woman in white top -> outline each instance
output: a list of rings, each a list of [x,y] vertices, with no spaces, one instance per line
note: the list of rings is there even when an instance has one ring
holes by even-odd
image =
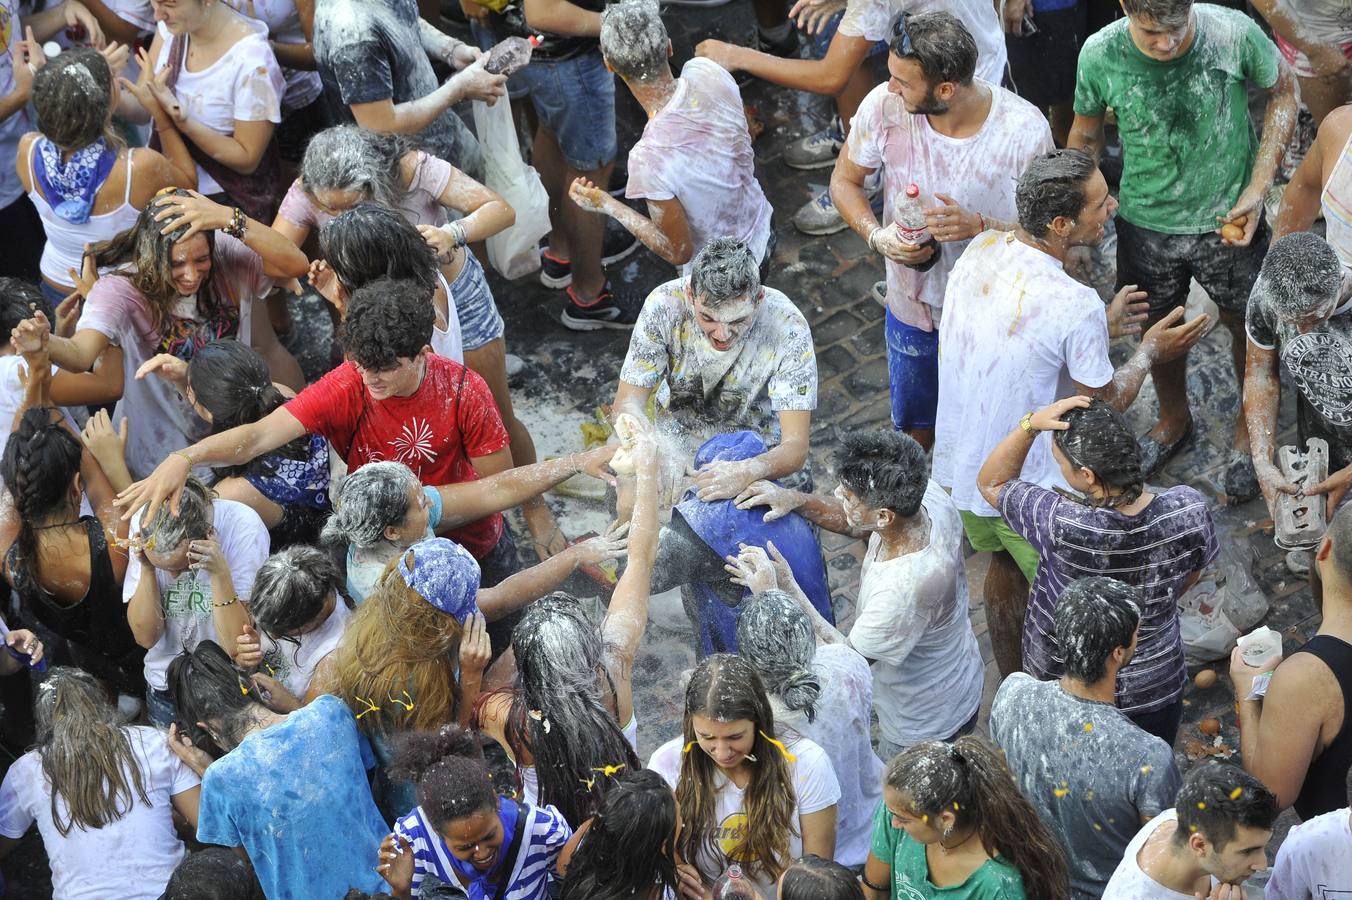
[[[762,897],[775,897],[775,882],[793,860],[806,854],[834,858],[839,786],[826,751],[809,739],[781,740],[776,733],[774,716],[761,679],[749,662],[734,654],[717,654],[706,657],[695,669],[686,691],[683,734],[657,749],[648,764],[675,787],[683,828],[677,847],[682,859],[694,865],[706,887],[711,884],[735,861]]]
[[[156,35],[142,63],[144,81],[168,114],[168,126],[185,137],[198,164],[198,187],[204,195],[226,194],[256,220],[271,221],[282,183],[280,164],[272,138],[281,117],[281,101],[285,87],[282,72],[267,38],[268,26],[242,15],[218,0],[168,0],[155,6],[159,18]]]
[[[305,257],[293,244],[261,223],[191,192],[179,190],[156,199],[142,211],[133,227],[92,248],[86,265],[113,269],[95,281],[87,270],[80,286],[87,299],[73,337],[51,336],[49,349],[52,361],[68,371],[86,372],[107,346],[121,346],[126,377],[115,419],[130,418],[134,424],[127,443],[127,464],[135,477],[144,477],[168,454],[204,437],[208,426],[170,383],[158,378],[134,378],[144,362],[163,352],[188,360],[200,346],[230,336],[255,346],[267,361],[274,381],[304,383],[297,364],[278,342],[266,315],[252,316],[253,299],[267,294],[272,278],[294,278],[305,271]],[[31,319],[19,328],[46,327]]]
[[[170,158],[147,148],[129,149],[112,129],[112,115],[121,94],[107,60],[98,52],[84,47],[64,53],[36,72],[32,98],[38,131],[23,135],[19,145],[17,172],[44,225],[46,241],[40,264],[43,292],[55,306],[76,290],[86,245],[107,240],[134,224],[139,213],[162,188],[196,186],[196,167],[182,140],[169,140],[163,145]],[[165,117],[163,110],[150,99],[158,116]]]
[[[812,623],[796,599],[785,592],[759,582],[750,589],[758,592],[742,603],[737,627],[738,653],[754,665],[765,684],[781,734],[795,733],[814,741],[827,752],[840,784],[839,817],[835,860],[850,867],[862,866],[868,856],[874,811],[881,799],[883,763],[871,746],[872,678],[868,662],[844,640],[818,646]]]
[[[281,68],[285,86],[281,102],[282,121],[276,132],[280,157],[290,163],[298,164],[309,140],[330,122],[322,97],[322,85],[313,51],[314,0],[224,0],[238,13],[261,22],[267,27],[270,46]]]
[[[257,571],[248,609],[253,620],[237,640],[234,656],[237,666],[267,675],[285,690],[272,690],[272,706],[288,712],[298,707],[308,691],[316,667],[340,642],[351,610],[338,591],[341,576],[329,555],[313,547],[297,545],[272,555]]]
[[[36,821],[51,867],[54,896],[114,897],[144,900],[158,899],[186,851],[173,826],[175,812],[196,830],[200,789],[199,778],[170,750],[163,735],[150,727],[120,726],[102,685],[82,669],[53,668],[36,694],[37,745],[11,766],[0,789],[0,855],[7,854]]]

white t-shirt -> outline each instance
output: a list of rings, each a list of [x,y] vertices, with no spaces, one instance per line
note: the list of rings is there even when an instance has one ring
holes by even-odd
[[[110,273],[99,278],[88,296],[75,331],[98,330],[123,351],[124,392],[114,411],[115,424],[123,418],[131,420],[125,460],[134,478],[145,479],[165,456],[206,436],[209,426],[170,382],[155,376],[135,380],[134,373],[146,360],[163,351],[185,358],[185,333],[204,341],[217,335],[212,324],[203,320],[196,297],[191,318],[176,308],[171,321],[161,330],[156,328],[149,304],[127,277]],[[213,280],[224,285],[238,308],[238,328],[232,336],[244,344],[250,344],[253,299],[266,296],[272,289],[272,281],[264,275],[261,258],[240,241],[218,231],[215,236]]]
[[[1288,834],[1278,851],[1265,892],[1265,900],[1344,900],[1352,895],[1352,809],[1344,808],[1317,816],[1294,827]]]
[[[150,687],[162,691],[167,690],[167,670],[171,661],[185,650],[191,650],[204,640],[222,641],[215,631],[212,614],[213,592],[210,577],[206,572],[189,569],[176,577],[156,568],[154,574],[160,595],[160,603],[164,616],[164,631],[157,643],[147,651],[144,666],[146,681]],[[230,567],[233,587],[240,602],[246,605],[258,569],[269,555],[269,534],[262,520],[251,507],[235,501],[217,499],[213,501],[214,513],[213,522],[223,554]],[[123,603],[130,603],[144,572],[138,554],[131,554],[123,586]],[[140,517],[140,512],[131,521],[130,534],[139,533]],[[234,648],[222,646],[228,652]]]
[[[984,681],[984,664],[969,618],[969,599],[962,547],[963,529],[958,510],[944,490],[931,479],[921,505],[930,522],[929,544],[922,550],[880,562],[881,537],[872,533],[862,565],[857,616],[848,638],[855,649],[873,662],[874,703],[881,733],[891,743],[905,747],[922,741],[947,739],[971,718],[980,705]]]
[[[755,176],[755,159],[741,95],[734,79],[724,68],[708,60],[697,58],[685,63],[671,99],[645,126],[641,138],[629,153],[627,198],[657,200],[679,199],[687,220],[695,254],[713,238],[731,236],[744,242],[758,259],[763,257],[770,236],[772,208]],[[691,262],[677,268],[682,275],[689,273]]]
[[[1014,198],[1018,178],[1033,158],[1054,149],[1050,128],[1043,113],[1027,101],[993,83],[978,81],[993,97],[985,123],[976,134],[965,138],[952,138],[933,130],[927,116],[907,113],[902,97],[890,91],[887,82],[874,88],[861,103],[853,120],[847,145],[850,161],[869,169],[882,167],[884,195],[883,225],[892,223],[894,204],[912,182],[930,197],[939,192],[952,198],[966,210],[1006,222],[1018,221]],[[948,276],[969,242],[943,243],[938,262],[925,273],[885,259],[888,306],[894,316],[907,325],[930,332],[935,328],[932,307],[942,307]],[[926,202],[943,205],[937,198]]]
[[[178,863],[185,857],[185,848],[174,829],[170,798],[200,785],[199,779],[169,748],[163,734],[150,726],[125,727],[150,805],[141,802],[129,772],[124,774],[132,792],[133,804],[123,817],[98,829],[72,828],[64,838],[56,829],[52,816],[52,789],[44,774],[37,750],[24,754],[9,769],[0,788],[0,835],[18,840],[36,821],[50,864],[54,897],[60,900],[105,900],[112,897],[129,900],[158,900]],[[58,809],[63,822],[69,820],[65,800],[57,798]]]
[[[739,429],[755,430],[771,442],[778,441],[780,430],[776,413],[785,410],[815,410],[817,403],[817,368],[812,336],[805,317],[786,295],[767,286],[751,326],[736,344],[725,351],[716,350],[698,326],[688,295],[688,278],[678,278],[654,288],[645,301],[631,338],[619,379],[640,388],[657,388],[658,426],[668,431],[673,424],[696,446],[712,434]]]
[[[295,0],[225,0],[226,4],[245,17],[259,21],[266,25],[270,39],[281,44],[307,44]],[[301,109],[317,99],[322,90],[322,83],[318,71],[307,71],[281,68],[286,87],[281,105],[288,111]]]
[[[873,750],[871,743],[871,722],[873,680],[868,661],[849,646],[840,643],[818,646],[811,667],[820,677],[822,691],[815,705],[815,721],[808,723],[805,711],[786,709],[778,696],[770,696],[777,732],[791,730],[817,744],[827,753],[840,786],[835,859],[845,866],[860,866],[866,861],[870,848],[874,814],[881,799],[884,763]]]
[[[864,37],[871,42],[892,40],[894,20],[904,12],[916,15],[930,12],[945,11],[957,17],[974,37],[978,50],[976,76],[992,84],[1000,84],[1004,79],[1007,57],[1003,31],[994,5],[986,0],[849,0],[838,28],[840,33],[852,37]]]
[[[1114,370],[1108,354],[1106,307],[1094,289],[1074,281],[1055,258],[1022,242],[1011,233],[987,231],[973,240],[950,274],[939,333],[939,386],[932,478],[951,491],[956,507],[987,518],[999,515],[977,492],[976,475],[994,447],[1014,429],[1023,415],[1073,393],[1075,381],[1095,390],[1111,381]],[[1049,434],[1041,434],[1032,446],[1019,478],[1046,487],[1067,487],[1051,454]]]
[[[800,834],[789,833],[789,860],[802,856],[801,818],[836,805],[840,798],[840,788],[829,758],[824,750],[811,740],[802,739],[795,741],[785,741],[788,752],[797,758],[788,765],[792,773],[799,822],[794,823]],[[715,772],[716,808],[719,836],[716,842],[722,852],[719,859],[700,858],[693,861],[703,877],[711,881],[721,875],[727,866],[725,854],[735,846],[748,822],[743,798],[744,792],[720,771]],[[674,790],[678,783],[683,754],[684,740],[678,737],[657,748],[646,766],[659,773]],[[753,881],[762,898],[775,896],[774,880]],[[705,752],[697,745],[690,749],[691,753]]]
[[[1102,896],[1102,900],[1195,900],[1194,894],[1175,891],[1160,884],[1140,868],[1138,856],[1143,846],[1156,829],[1167,822],[1177,822],[1176,809],[1168,809],[1146,823],[1128,845],[1121,862],[1111,878]]]
[[[218,60],[201,71],[190,72],[185,64],[181,71],[174,92],[186,116],[221,134],[233,136],[236,121],[269,121],[275,124],[281,122],[281,98],[285,90],[283,74],[268,41],[268,26],[260,21],[241,16],[253,33],[238,42]],[[168,65],[172,35],[161,21],[157,32],[162,44],[155,66],[156,73]],[[205,195],[219,193],[223,188],[198,164],[198,191]]]
[[[268,672],[298,698],[304,698],[317,665],[339,644],[351,613],[340,596],[331,614],[319,628],[299,636],[296,641],[284,639],[277,641],[265,634],[259,633],[264,665],[272,670]]]

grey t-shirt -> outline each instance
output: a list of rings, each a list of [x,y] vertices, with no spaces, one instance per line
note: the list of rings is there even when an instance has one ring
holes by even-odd
[[[353,122],[349,106],[390,99],[396,105],[420,99],[436,90],[440,85],[422,44],[418,8],[415,0],[328,0],[315,6],[314,47],[317,66],[326,91],[341,100],[343,117]],[[446,109],[415,136],[426,149],[475,178],[482,178],[482,156],[478,143],[454,111]]]
[[[1171,807],[1182,780],[1169,745],[1139,728],[1112,705],[1074,697],[1063,690],[1058,682],[1040,682],[1025,673],[1014,673],[1000,686],[992,707],[990,722],[992,740],[1004,750],[1008,765],[1018,785],[1065,847],[1074,899],[1089,900],[1100,897],[1128,845],[1146,820]]]

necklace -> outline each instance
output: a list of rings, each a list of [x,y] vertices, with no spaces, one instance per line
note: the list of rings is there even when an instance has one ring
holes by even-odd
[[[53,528],[65,527],[74,525],[81,524],[82,520],[78,518],[74,520],[64,521],[32,526],[34,530],[43,530]]]
[[[953,851],[958,849],[971,840],[977,833],[974,827],[968,835],[955,844],[951,846],[946,845],[942,836],[938,843],[941,851],[944,855],[948,855]]]

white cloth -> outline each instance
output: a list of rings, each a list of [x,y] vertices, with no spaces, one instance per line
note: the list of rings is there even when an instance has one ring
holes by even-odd
[[[307,43],[295,0],[225,0],[226,4],[245,17],[259,21],[266,25],[270,39],[276,43],[300,45]],[[285,92],[282,98],[282,106],[288,111],[302,109],[318,98],[322,90],[322,83],[318,72],[281,68],[285,84]]]
[[[1352,270],[1352,133],[1341,149],[1327,182],[1321,194],[1321,207],[1326,223],[1326,239],[1336,252],[1345,271]]]
[[[873,662],[874,701],[881,733],[888,742],[904,747],[926,740],[942,740],[954,734],[979,708],[984,682],[984,664],[969,618],[969,599],[962,547],[963,529],[958,510],[944,490],[931,479],[921,505],[930,522],[929,543],[924,549],[887,560],[877,559],[883,543],[878,534],[871,534],[862,565],[857,616],[848,636],[854,648]]]
[[[1288,834],[1279,849],[1265,891],[1265,900],[1335,900],[1352,896],[1352,809],[1344,808],[1317,816],[1294,827]]]
[[[209,427],[172,384],[159,377],[133,378],[139,366],[161,351],[164,335],[156,329],[149,305],[127,277],[112,274],[100,277],[88,296],[75,331],[96,330],[123,349],[124,391],[114,413],[115,424],[123,418],[131,419],[125,460],[134,478],[146,478],[166,455],[205,437]],[[216,233],[213,279],[224,285],[239,308],[238,331],[233,336],[242,343],[250,344],[253,300],[268,295],[273,282],[264,275],[261,258],[241,242],[220,232]],[[166,327],[178,332],[185,323],[176,321]],[[172,314],[175,320],[182,318],[182,311],[176,307]],[[192,319],[201,320],[195,312]]]
[[[199,71],[190,71],[186,64],[182,67],[174,92],[186,116],[223,135],[234,135],[236,121],[281,121],[281,98],[286,88],[282,71],[267,39],[268,29],[264,22],[241,16],[253,33],[238,42],[217,61]],[[167,66],[172,35],[162,21],[157,32],[162,44],[155,66],[157,72]],[[223,188],[198,164],[198,191],[205,195],[219,193]]]
[[[835,859],[847,866],[860,866],[866,861],[870,848],[874,814],[881,799],[884,763],[873,750],[871,743],[871,721],[873,680],[868,661],[848,645],[838,643],[818,646],[811,667],[819,675],[822,691],[815,705],[815,721],[808,722],[805,711],[786,709],[778,696],[771,696],[777,731],[791,730],[819,745],[827,753],[840,786]]]
[[[840,788],[829,758],[824,750],[810,739],[785,742],[788,752],[797,758],[789,764],[797,806],[796,834],[790,831],[788,853],[789,860],[802,857],[801,821],[803,817],[836,805],[840,798]],[[718,859],[709,859],[702,853],[692,862],[705,879],[712,881],[722,874],[727,865],[726,854],[736,846],[748,825],[743,789],[739,788],[719,770],[715,772],[714,783],[716,794],[715,814],[718,834],[715,843],[722,851]],[[659,773],[674,790],[678,783],[685,739],[678,737],[660,746],[653,754],[647,767]],[[769,879],[752,882],[762,897],[775,897],[775,882]],[[697,744],[690,749],[691,754],[704,752]]]
[[[286,639],[276,641],[264,633],[259,634],[264,664],[272,670],[270,674],[298,698],[304,698],[316,667],[340,642],[351,613],[342,598],[338,596],[334,609],[327,619],[316,629],[298,636],[294,641]]]
[[[838,28],[841,34],[854,37],[863,36],[871,42],[892,40],[893,21],[904,12],[916,15],[931,12],[944,11],[955,15],[973,35],[978,49],[976,76],[995,85],[1003,82],[1007,61],[1007,56],[1002,27],[994,5],[986,0],[849,0]]]
[[[30,117],[29,106],[25,104],[7,118],[0,122],[0,208],[7,207],[23,195],[23,188],[16,167],[18,145],[22,135],[33,129],[33,121]],[[12,0],[0,0],[0,38],[9,52],[0,54],[0,96],[7,96],[13,93],[16,87],[13,75],[13,65],[16,57],[22,60],[22,49],[17,45],[24,37],[17,3]]]
[[[214,596],[210,576],[204,571],[190,569],[175,577],[163,570],[153,569],[164,619],[164,630],[156,644],[146,652],[144,667],[146,683],[160,692],[167,689],[167,670],[171,661],[185,650],[191,650],[204,640],[223,641],[214,628],[212,602],[225,600]],[[257,570],[268,557],[270,539],[266,527],[256,512],[246,504],[217,498],[213,503],[214,511],[213,522],[223,554],[230,568],[233,587],[240,603],[247,605]],[[144,573],[138,554],[131,554],[123,586],[123,603],[130,603]],[[140,512],[131,521],[130,534],[139,533]]]
[[[1167,822],[1177,822],[1176,809],[1168,809],[1146,823],[1128,845],[1121,862],[1111,878],[1101,900],[1195,900],[1194,894],[1175,891],[1157,882],[1140,868],[1138,856],[1143,846],[1156,829]]]
[[[71,280],[69,270],[82,271],[85,245],[106,241],[136,224],[140,211],[130,202],[131,190],[134,179],[134,148],[127,151],[124,181],[124,196],[121,204],[109,212],[90,215],[86,222],[78,224],[69,222],[59,217],[44,195],[36,177],[33,158],[37,152],[38,138],[31,142],[26,163],[33,189],[27,193],[43,223],[46,239],[39,266],[41,274],[54,284],[67,285]]]
[[[741,94],[734,79],[724,68],[706,59],[696,58],[684,64],[670,101],[646,124],[639,142],[629,151],[627,197],[651,200],[679,199],[687,220],[693,249],[696,254],[713,238],[730,236],[745,242],[757,259],[763,258],[770,237],[772,208],[755,176],[755,158]],[[689,274],[691,262],[677,268],[682,275]]]
[[[987,518],[999,515],[977,491],[976,474],[997,444],[1017,425],[1023,415],[1073,393],[1075,381],[1095,390],[1111,381],[1114,370],[1108,354],[1106,307],[1094,290],[1073,280],[1055,258],[1016,239],[1013,233],[986,232],[974,239],[950,275],[939,333],[939,386],[932,478],[951,491],[956,507]],[[1049,434],[1041,434],[1032,446],[1019,478],[1048,488],[1067,487],[1051,454]]]
[[[157,900],[186,851],[173,826],[170,798],[199,786],[199,778],[170,750],[163,734],[152,727],[134,726],[125,728],[150,805],[140,802],[130,772],[123,772],[132,791],[132,805],[122,817],[98,829],[72,828],[63,838],[52,819],[52,788],[43,772],[38,751],[29,751],[11,766],[0,789],[0,835],[17,840],[36,821],[49,860],[54,897],[60,900],[103,900],[114,897],[130,900]],[[63,823],[69,820],[66,800],[58,798],[57,807]]]
[[[938,192],[952,198],[965,210],[1005,222],[1018,221],[1014,199],[1017,180],[1032,159],[1054,148],[1048,121],[1038,108],[997,84],[979,80],[975,83],[991,92],[992,102],[986,120],[977,133],[965,138],[951,138],[933,130],[927,116],[909,114],[900,95],[890,92],[888,82],[875,87],[862,101],[853,120],[846,148],[852,162],[862,167],[883,170],[884,207],[882,224],[892,223],[894,205],[912,182],[931,198]],[[950,272],[970,241],[943,243],[937,263],[925,273],[885,259],[888,306],[894,316],[906,325],[932,332],[936,323],[931,307],[941,307]],[[944,204],[936,198],[931,201],[936,207]]]
[[[430,346],[435,354],[464,365],[462,333],[454,295],[442,272],[438,269],[436,274],[438,282],[443,289],[447,299],[447,316],[444,322],[434,322]]]

